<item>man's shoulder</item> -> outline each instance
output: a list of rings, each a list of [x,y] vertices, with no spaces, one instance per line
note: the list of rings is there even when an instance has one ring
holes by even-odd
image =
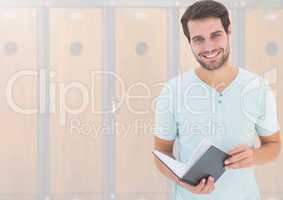
[[[251,71],[246,68],[239,68],[241,71],[242,78],[251,79],[255,78],[259,78],[260,76],[257,74]]]
[[[256,73],[251,71],[246,68],[239,68],[241,72],[241,76],[240,76],[242,83],[253,81],[265,82],[265,81],[264,77],[259,74]]]
[[[241,81],[239,81],[242,86],[244,86],[245,91],[246,90],[257,89],[264,88],[268,85],[269,85],[268,81],[261,75],[251,71],[247,69],[241,68],[240,69],[241,73],[240,80]]]

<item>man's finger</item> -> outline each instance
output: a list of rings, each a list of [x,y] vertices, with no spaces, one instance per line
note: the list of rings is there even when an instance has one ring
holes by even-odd
[[[195,185],[194,192],[196,193],[200,193],[205,185],[206,180],[205,179],[204,177],[199,183],[196,187]]]
[[[246,149],[246,145],[241,145],[237,147],[229,151],[228,150],[228,154],[232,155],[235,154],[239,153],[245,150]]]
[[[224,167],[227,169],[234,169],[247,167],[251,167],[253,163],[252,164],[252,159],[248,158],[246,159],[244,159],[240,161],[233,163]]]
[[[209,189],[208,193],[211,193],[214,189],[215,185],[213,184]]]
[[[224,164],[226,165],[240,161],[246,158],[247,154],[246,156],[245,152],[240,153],[236,154],[225,160]]]
[[[207,180],[206,184],[202,190],[203,191],[201,192],[206,194],[210,192],[211,187],[213,187],[214,183],[214,181],[212,177],[209,177]]]
[[[209,187],[208,192],[209,193],[211,193],[214,189],[215,185],[214,184],[214,178],[212,176],[212,182],[213,182],[211,186]]]

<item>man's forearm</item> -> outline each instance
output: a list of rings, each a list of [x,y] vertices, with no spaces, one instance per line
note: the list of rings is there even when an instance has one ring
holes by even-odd
[[[254,164],[259,165],[265,164],[275,159],[280,153],[281,148],[281,144],[277,142],[271,142],[261,145],[261,147],[254,149]]]
[[[176,182],[178,181],[178,177],[164,165],[165,164],[160,161],[160,160],[155,157],[154,160],[155,158],[155,164],[161,173],[169,179],[174,181]],[[172,153],[163,151],[161,152],[175,159]]]

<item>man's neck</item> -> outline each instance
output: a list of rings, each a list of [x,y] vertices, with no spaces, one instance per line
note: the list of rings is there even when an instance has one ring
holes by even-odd
[[[226,64],[219,68],[220,69],[212,70],[208,70],[203,67],[198,67],[195,71],[198,77],[203,81],[212,87],[216,89],[220,92],[224,90],[235,78],[237,76],[238,70],[237,68],[228,63],[226,63]]]

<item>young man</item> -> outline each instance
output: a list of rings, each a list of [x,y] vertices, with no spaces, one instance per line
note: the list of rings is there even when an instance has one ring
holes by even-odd
[[[174,142],[178,142],[178,156],[181,162],[187,162],[195,148],[203,138],[207,138],[232,156],[224,162],[226,172],[214,183],[213,176],[202,181],[195,187],[181,181],[156,158],[154,162],[162,174],[176,182],[175,200],[201,200],[205,199],[214,200],[257,200],[261,198],[255,176],[255,166],[267,163],[275,159],[279,154],[281,146],[275,99],[269,86],[262,78],[246,70],[234,66],[229,62],[230,48],[231,27],[227,9],[221,3],[210,0],[199,1],[188,7],[181,19],[184,33],[187,38],[194,55],[199,64],[198,68],[189,71],[168,81],[157,100],[156,105],[155,132],[155,149],[167,154],[174,158],[173,153]],[[260,138],[261,145],[256,147],[256,138]]]

